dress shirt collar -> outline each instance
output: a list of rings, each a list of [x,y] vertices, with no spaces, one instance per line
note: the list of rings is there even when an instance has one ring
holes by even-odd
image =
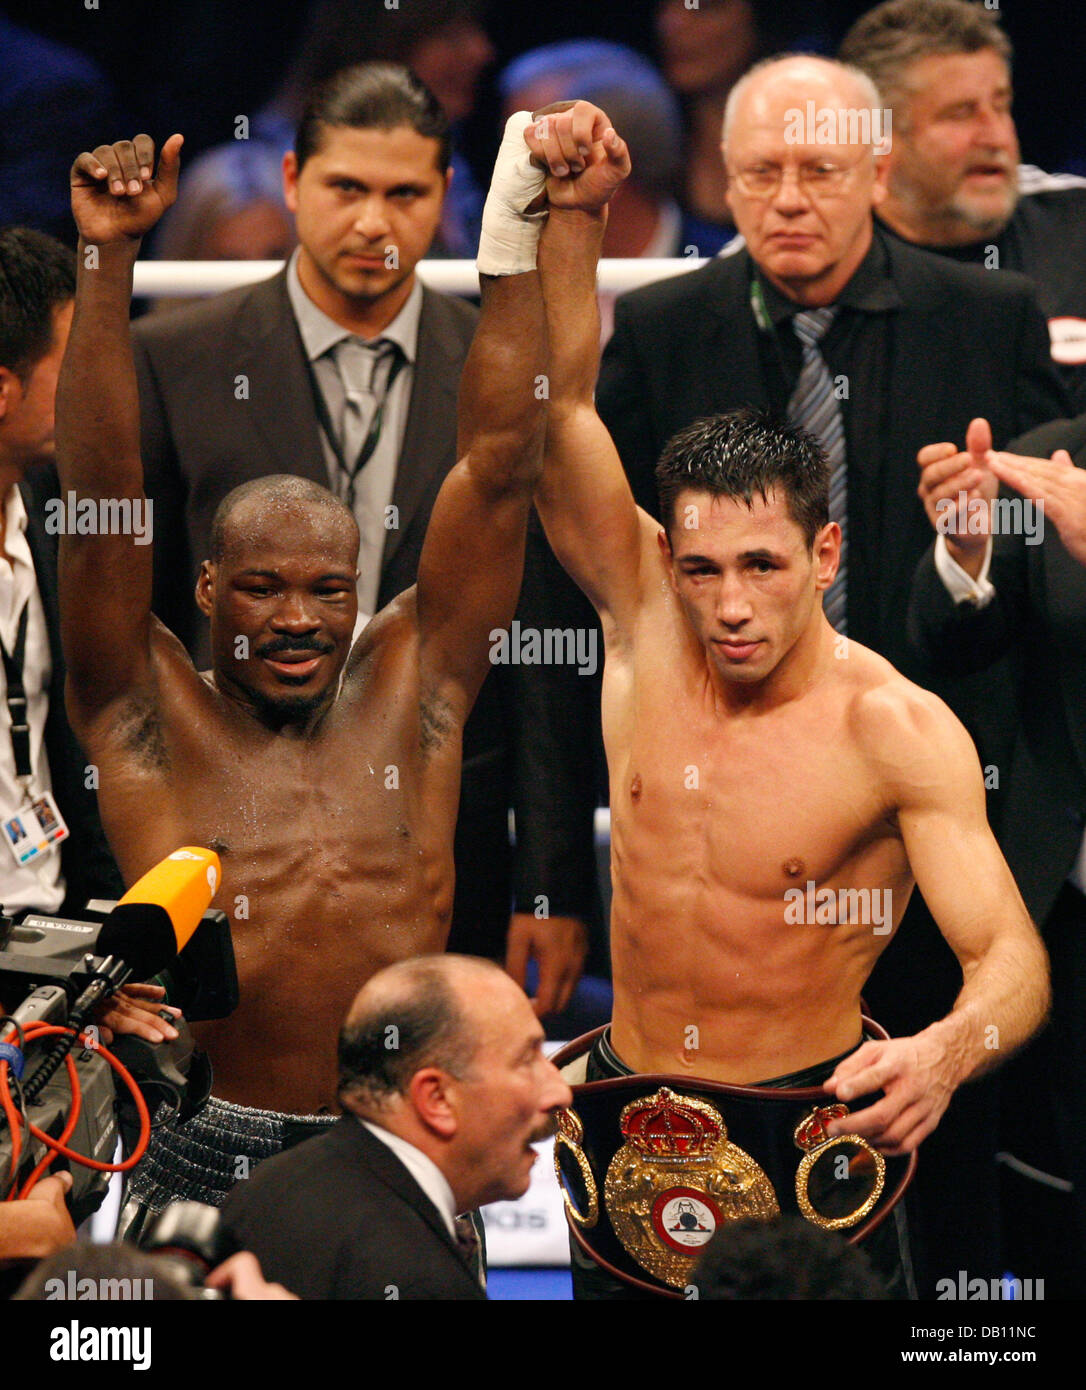
[[[902,307],[903,300],[890,274],[888,253],[881,232],[876,227],[869,250],[834,304],[868,313],[877,313]],[[763,275],[752,259],[752,273],[761,287],[762,295],[771,320],[775,327],[792,318],[802,307],[782,293]]]
[[[387,1146],[403,1164],[438,1211],[451,1238],[456,1243],[454,1220],[457,1214],[454,1195],[443,1173],[431,1159],[415,1146],[401,1137],[367,1120],[356,1117],[373,1136]]]
[[[287,291],[309,361],[314,362],[325,355],[342,340],[355,336],[323,312],[309,297],[302,286],[298,272],[298,259],[300,252],[296,248],[287,265]],[[423,292],[418,276],[402,309],[373,342],[385,339],[397,342],[407,362],[413,364],[416,356]]]

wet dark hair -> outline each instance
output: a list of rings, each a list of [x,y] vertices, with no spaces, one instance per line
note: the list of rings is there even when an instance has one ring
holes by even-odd
[[[451,139],[449,121],[437,100],[427,87],[405,67],[391,63],[365,63],[339,71],[314,89],[307,100],[297,128],[294,147],[298,169],[321,148],[326,127],[390,130],[406,125],[419,135],[438,141],[437,166],[443,175],[448,169],[451,157]]]
[[[819,441],[801,429],[765,413],[745,408],[696,420],[668,441],[655,471],[663,524],[670,537],[675,526],[675,499],[684,490],[706,492],[715,497],[742,499],[750,508],[756,495],[767,500],[770,489],[779,489],[786,497],[790,516],[802,528],[808,549],[812,547],[817,533],[829,522],[829,467]]]
[[[7,227],[0,230],[0,363],[23,380],[52,347],[54,338],[54,311],[74,298],[76,281],[74,253],[70,249],[51,236],[26,227]]]

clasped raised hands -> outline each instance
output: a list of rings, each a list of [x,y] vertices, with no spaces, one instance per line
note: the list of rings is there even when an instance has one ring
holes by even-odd
[[[547,170],[546,197],[551,209],[597,211],[603,207],[630,173],[631,164],[626,142],[617,134],[603,110],[585,101],[555,103],[533,113],[533,123],[525,127],[524,136],[535,162]]]

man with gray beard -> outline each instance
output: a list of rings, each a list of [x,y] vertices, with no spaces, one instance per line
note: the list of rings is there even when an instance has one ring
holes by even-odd
[[[839,57],[869,74],[893,112],[893,143],[888,155],[888,191],[877,215],[886,228],[907,242],[960,261],[1023,272],[1036,282],[1039,301],[1049,324],[1053,358],[1079,412],[1086,409],[1086,180],[1068,175],[1050,175],[1032,165],[1020,164],[1018,139],[1012,112],[1011,45],[994,12],[962,0],[888,0],[862,16],[845,37]]]

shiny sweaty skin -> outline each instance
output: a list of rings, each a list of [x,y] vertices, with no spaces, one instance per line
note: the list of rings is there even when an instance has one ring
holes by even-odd
[[[126,883],[183,844],[206,844],[220,854],[224,878],[215,902],[230,918],[242,1003],[231,1017],[193,1029],[213,1059],[216,1095],[241,1103],[300,1113],[315,1113],[332,1101],[335,1073],[335,1021],[345,1015],[361,981],[396,960],[444,948],[453,896],[452,842],[459,784],[460,726],[422,745],[415,594],[411,589],[369,624],[352,653],[339,697],[312,729],[299,733],[268,730],[194,669],[180,643],[158,625],[153,638],[154,696],[134,696],[84,731],[89,757],[103,768],[99,806]]]
[[[746,499],[699,490],[695,469],[671,501],[667,531],[639,509],[593,399],[598,363],[597,263],[611,194],[623,175],[623,143],[599,109],[582,102],[525,130],[525,142],[548,169],[549,217],[540,241],[539,268],[550,346],[547,434],[536,502],[554,552],[599,612],[605,641],[603,720],[611,787],[615,1051],[632,1069],[750,1084],[829,1060],[860,1042],[860,991],[916,883],[962,967],[963,985],[951,1012],[910,1037],[864,1043],[836,1066],[824,1089],[844,1103],[882,1091],[882,1098],[830,1124],[827,1133],[859,1132],[890,1154],[910,1152],[935,1128],[957,1085],[1002,1060],[1040,1025],[1049,999],[1045,952],[987,824],[980,764],[967,733],[941,701],[907,682],[883,659],[834,633],[821,607],[840,560],[840,528],[832,522],[807,533],[776,484]]]
[[[231,921],[242,1000],[231,1018],[198,1028],[216,1069],[215,1094],[229,1102],[309,1114],[332,1106],[336,1092],[335,1037],[355,993],[384,964],[444,948],[454,894],[452,846],[459,791],[462,726],[490,666],[491,630],[509,625],[515,611],[544,410],[534,389],[545,342],[535,274],[485,282],[481,320],[462,376],[458,415],[459,461],[443,483],[427,530],[417,583],[373,619],[354,645],[358,526],[328,491],[298,478],[269,478],[233,494],[197,583],[196,602],[211,621],[212,675],[199,675],[179,642],[151,614],[151,547],[120,533],[62,535],[60,547],[60,605],[71,720],[96,768],[103,822],[127,883],[183,844],[205,844],[219,853],[224,877],[215,901]],[[138,398],[127,321],[138,244],[176,195],[181,136],[170,137],[157,160],[148,136],[80,154],[72,170],[72,206],[82,239],[75,317],[56,397],[60,486],[91,498],[142,499]]]
[[[633,652],[609,651],[603,691],[604,731],[612,780],[612,941],[615,994],[612,1040],[618,1054],[635,1070],[700,1075],[744,1085],[802,1069],[846,1051],[860,1041],[860,990],[905,909],[914,882],[874,741],[888,702],[924,701],[882,659],[850,642],[848,660],[834,659],[835,636],[827,628],[820,641],[819,677],[798,697],[770,710],[728,717],[709,678],[701,645],[691,636],[661,557],[658,583],[647,585]],[[801,889],[805,897],[794,915],[808,916],[807,882],[822,888],[890,890],[891,917],[877,935],[871,921],[786,923],[787,890]]]

